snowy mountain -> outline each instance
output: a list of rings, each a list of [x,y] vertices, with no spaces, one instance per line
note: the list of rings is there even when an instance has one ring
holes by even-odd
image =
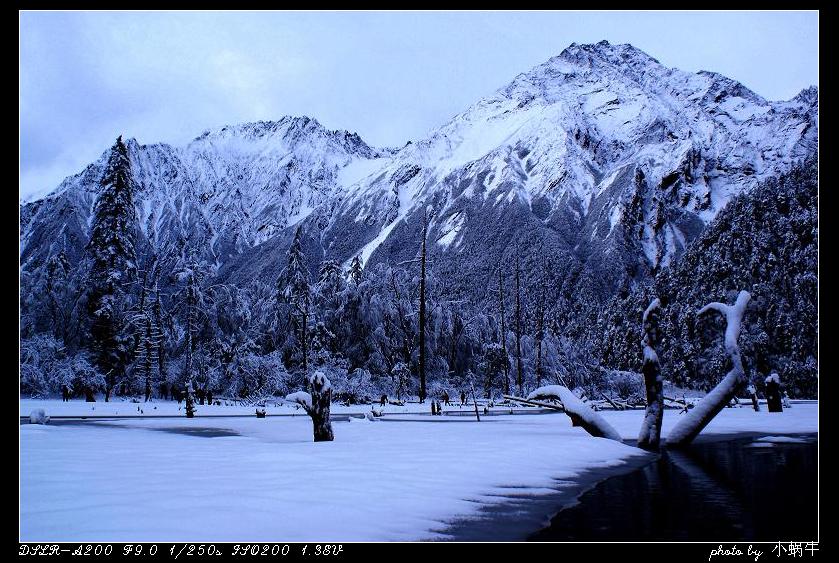
[[[498,267],[507,268],[514,253],[522,257],[525,287],[546,267],[558,298],[577,299],[590,291],[596,300],[630,289],[636,282],[667,267],[706,227],[734,196],[785,170],[818,148],[818,92],[811,87],[789,101],[769,102],[732,79],[710,72],[691,73],[666,67],[631,45],[573,45],[465,110],[429,135],[398,150],[372,148],[354,133],[327,130],[315,120],[304,117],[238,125],[205,132],[183,148],[128,142],[132,171],[139,190],[135,197],[140,229],[150,249],[189,245],[199,249],[225,281],[275,280],[295,226],[302,224],[313,271],[325,257],[345,264],[359,253],[366,265],[382,261],[401,262],[415,257],[426,210],[433,213],[428,231],[433,272],[445,282],[444,292],[482,303]],[[59,244],[76,261],[84,246],[107,151],[100,160],[63,182],[50,196],[21,206],[21,268],[38,268]]]
[[[133,139],[127,141],[132,171],[137,188],[135,199],[140,230],[151,245],[158,248],[171,241],[187,239],[203,250],[212,263],[219,265],[245,250],[268,240],[278,232],[304,219],[314,210],[335,198],[341,186],[352,183],[355,174],[380,161],[387,152],[371,149],[358,135],[343,131],[328,131],[314,119],[285,117],[278,121],[250,123],[206,131],[182,149],[164,144],[140,145]],[[83,242],[99,187],[99,181],[110,151],[106,151],[98,161],[88,166],[82,173],[69,177],[51,194],[42,200],[21,206],[21,265],[44,258],[43,237],[73,246]]]

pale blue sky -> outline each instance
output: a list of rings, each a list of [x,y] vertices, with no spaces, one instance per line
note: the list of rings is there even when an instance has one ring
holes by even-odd
[[[229,123],[278,118],[287,114],[313,116],[329,128],[357,131],[369,144],[399,146],[428,132],[472,103],[575,42],[631,43],[665,64],[691,71],[713,70],[738,80],[767,99],[787,99],[818,80],[818,12],[316,12],[164,13],[152,12],[24,12],[20,14],[20,197],[46,192],[99,156],[120,133],[144,143],[163,141],[182,145],[208,128]]]

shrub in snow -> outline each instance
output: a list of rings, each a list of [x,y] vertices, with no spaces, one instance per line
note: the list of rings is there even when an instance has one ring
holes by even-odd
[[[45,409],[36,409],[31,412],[30,417],[30,424],[47,424],[50,419],[45,413]]]
[[[67,387],[72,394],[83,394],[90,403],[95,400],[92,394],[105,388],[105,378],[91,365],[83,354],[69,356],[63,344],[52,336],[41,334],[20,341],[20,353],[21,392],[34,397],[44,397],[61,392],[63,386]]]
[[[404,362],[400,362],[395,365],[391,371],[392,381],[393,379],[393,391],[399,401],[409,392],[409,385],[411,373],[409,368]]]
[[[326,366],[320,370],[327,375],[333,386],[333,400],[342,402],[346,404],[364,404],[372,402],[374,398],[379,395],[372,381],[370,373],[367,370],[359,368],[348,374],[346,369],[341,366],[332,365]]]
[[[612,395],[630,403],[635,404],[639,403],[643,401],[645,391],[644,378],[641,374],[630,371],[610,370],[607,376],[607,389]]]
[[[226,375],[223,379],[223,384],[228,385],[227,394],[240,397],[253,404],[270,397],[277,393],[286,393],[290,391],[289,387],[295,383],[293,378],[285,369],[280,352],[276,351],[265,355],[259,355],[254,352],[241,353],[233,356],[234,359],[226,369]],[[303,383],[301,378],[297,383]]]

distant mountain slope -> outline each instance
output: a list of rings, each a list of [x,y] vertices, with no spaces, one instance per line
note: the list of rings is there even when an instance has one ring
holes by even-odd
[[[542,267],[551,266],[555,297],[568,302],[601,301],[668,267],[733,198],[815,151],[818,131],[817,90],[809,89],[787,102],[768,102],[735,81],[711,72],[690,73],[666,67],[632,45],[573,45],[462,112],[431,134],[398,150],[376,149],[348,131],[328,131],[315,120],[304,117],[231,126],[202,134],[184,148],[127,143],[139,193],[135,197],[145,251],[196,246],[224,280],[244,284],[251,280],[276,278],[294,225],[305,226],[307,253],[313,269],[326,257],[345,263],[360,253],[365,263],[410,260],[418,249],[422,218],[427,208],[434,213],[429,230],[434,274],[446,280],[445,292],[482,304],[492,275],[515,253],[523,255],[526,288]],[[21,267],[38,269],[59,246],[76,262],[83,251],[104,158],[64,181],[49,197],[21,206]]]

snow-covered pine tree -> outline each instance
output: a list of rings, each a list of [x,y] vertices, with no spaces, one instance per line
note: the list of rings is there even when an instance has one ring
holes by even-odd
[[[363,272],[363,266],[359,255],[352,258],[348,274],[349,280],[357,287],[361,283]]]
[[[55,336],[62,339],[66,345],[69,325],[69,312],[67,308],[70,297],[68,292],[70,277],[72,269],[64,251],[64,249],[49,257],[46,266],[44,285],[44,292],[40,297],[46,300],[47,309],[49,313],[50,329]]]
[[[344,272],[338,262],[333,260],[326,260],[320,265],[319,279],[314,288],[316,317],[320,320],[315,326],[321,337],[319,341],[319,351],[322,356],[325,352],[331,355],[337,354],[337,335],[340,331],[346,294],[347,283]],[[329,334],[328,340],[322,337]]]
[[[484,390],[487,398],[491,398],[498,382],[501,380],[502,376],[509,368],[509,358],[506,352],[499,343],[490,343],[485,347],[482,360],[479,364],[480,369],[484,376]]]
[[[185,264],[176,274],[183,287],[176,296],[179,300],[177,307],[184,312],[184,379],[186,383],[186,416],[192,418],[195,412],[195,400],[194,396],[196,371],[195,356],[198,345],[198,335],[201,329],[202,322],[207,316],[207,304],[205,297],[203,284],[206,265],[198,262],[193,249]]]
[[[153,380],[160,378],[160,350],[163,338],[162,330],[155,311],[154,293],[157,293],[158,278],[160,273],[159,265],[156,257],[152,256],[150,266],[143,272],[140,288],[140,295],[135,311],[131,317],[131,323],[134,328],[134,335],[135,341],[133,354],[135,375],[143,387],[146,402],[151,398]]]
[[[310,276],[302,246],[302,226],[298,226],[291,245],[288,250],[286,267],[280,275],[277,282],[277,298],[279,303],[284,303],[290,307],[289,318],[294,328],[300,348],[301,357],[301,365],[304,375],[308,370],[308,327],[312,310],[312,288],[310,284]]]
[[[644,312],[642,319],[643,341],[643,365],[642,372],[644,376],[647,403],[645,416],[638,436],[638,447],[655,452],[659,449],[661,427],[663,416],[663,379],[656,349],[660,341],[659,317],[661,302],[657,297],[650,304]]]
[[[91,235],[86,248],[87,274],[87,308],[90,325],[90,337],[89,346],[96,365],[106,378],[106,402],[116,385],[124,377],[131,350],[132,339],[126,332],[127,321],[125,313],[129,307],[133,281],[136,274],[136,255],[135,251],[136,215],[133,199],[134,183],[127,149],[120,136],[111,150],[104,174],[100,182],[100,192],[94,205]]]

